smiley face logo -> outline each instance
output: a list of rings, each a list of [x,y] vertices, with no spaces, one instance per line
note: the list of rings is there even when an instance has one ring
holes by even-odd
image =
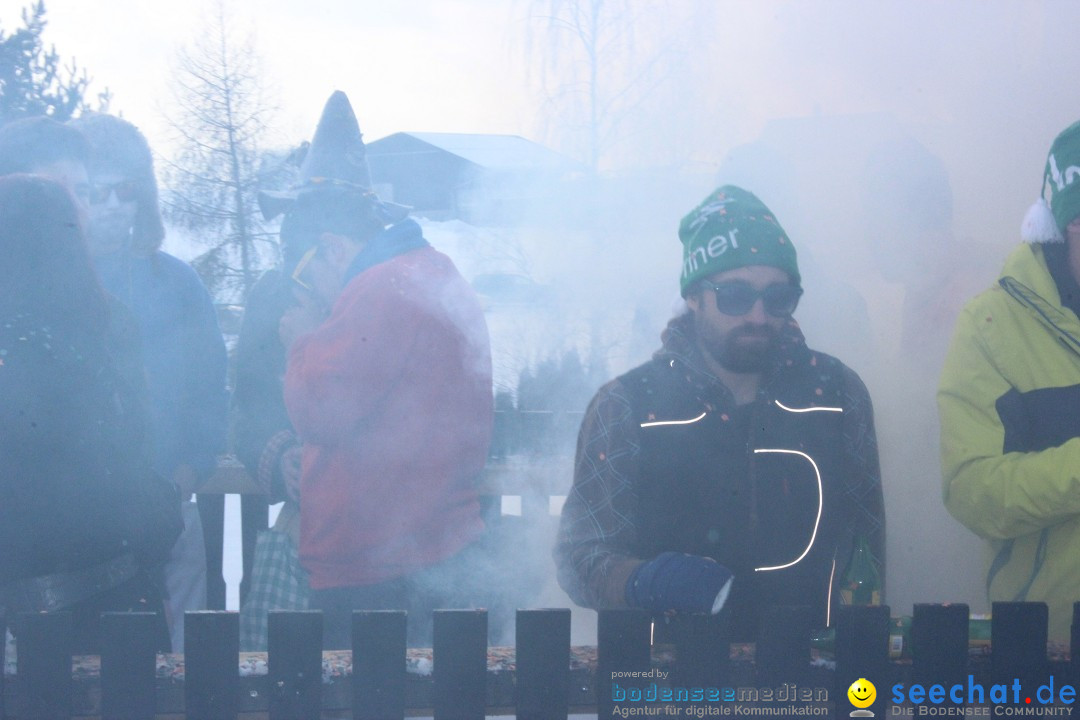
[[[853,683],[848,689],[847,693],[849,700],[854,707],[864,709],[872,705],[876,698],[876,688],[871,682],[864,678],[860,678]]]

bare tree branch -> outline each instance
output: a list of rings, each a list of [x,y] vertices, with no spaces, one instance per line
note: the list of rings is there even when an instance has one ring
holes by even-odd
[[[264,242],[273,236],[257,213],[256,194],[260,186],[259,159],[264,154],[260,144],[268,132],[270,122],[277,108],[267,99],[251,32],[241,32],[239,22],[231,16],[225,0],[215,0],[200,35],[176,54],[173,71],[174,111],[165,114],[178,146],[174,156],[162,165],[167,190],[162,204],[169,220],[195,233],[209,249],[192,263],[219,300],[235,302],[246,297],[259,274],[275,260],[275,249]]]
[[[666,0],[529,0],[527,5],[531,28],[524,51],[536,61],[528,64],[539,69],[539,83],[544,95],[545,115],[559,124],[547,130],[561,136],[559,144],[581,157],[595,173],[609,157],[613,148],[634,133],[625,129],[633,125],[642,126],[641,119],[648,102],[656,100],[662,87],[668,84],[683,58],[687,39],[707,24],[699,11],[680,19],[677,4]]]

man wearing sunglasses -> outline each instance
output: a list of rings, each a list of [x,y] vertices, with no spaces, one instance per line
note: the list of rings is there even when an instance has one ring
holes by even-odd
[[[148,391],[154,469],[180,489],[185,528],[164,571],[173,651],[183,652],[183,612],[206,609],[206,555],[197,506],[189,498],[215,469],[217,454],[224,449],[227,417],[226,376],[226,352],[211,296],[191,266],[160,249],[165,236],[151,151],[142,133],[128,121],[106,114],[90,113],[70,122],[89,142],[88,244],[103,287],[126,307],[136,319],[143,350],[144,370]]]
[[[767,207],[751,193],[731,185],[714,191],[682,221],[678,233],[683,246],[681,288],[686,310],[669,322],[654,358],[604,386],[590,404],[580,431],[573,486],[564,506],[555,553],[561,585],[577,603],[589,607],[640,607],[652,612],[727,613],[735,638],[755,638],[764,606],[810,605],[815,623],[824,626],[840,596],[836,584],[858,537],[867,538],[877,558],[884,560],[884,513],[870,398],[858,376],[836,359],[808,348],[792,315],[803,291],[794,246]]]

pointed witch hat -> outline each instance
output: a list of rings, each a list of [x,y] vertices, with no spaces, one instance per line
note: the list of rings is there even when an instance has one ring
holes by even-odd
[[[287,211],[300,193],[326,186],[356,188],[359,196],[367,198],[379,219],[388,224],[404,219],[410,211],[409,207],[379,200],[373,190],[370,172],[366,156],[366,150],[355,114],[345,92],[335,91],[327,101],[312,140],[305,153],[298,172],[300,182],[285,191],[260,191],[258,198],[259,206],[265,219],[272,219]]]

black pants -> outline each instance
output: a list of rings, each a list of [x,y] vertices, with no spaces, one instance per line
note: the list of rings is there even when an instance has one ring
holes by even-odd
[[[351,648],[351,619],[353,610],[405,610],[407,614],[407,646],[412,647],[431,647],[433,630],[432,612],[437,609],[463,609],[489,606],[488,594],[481,588],[492,579],[481,567],[487,561],[479,544],[474,544],[436,565],[402,577],[371,585],[311,590],[310,608],[324,612],[323,649],[336,650]]]

